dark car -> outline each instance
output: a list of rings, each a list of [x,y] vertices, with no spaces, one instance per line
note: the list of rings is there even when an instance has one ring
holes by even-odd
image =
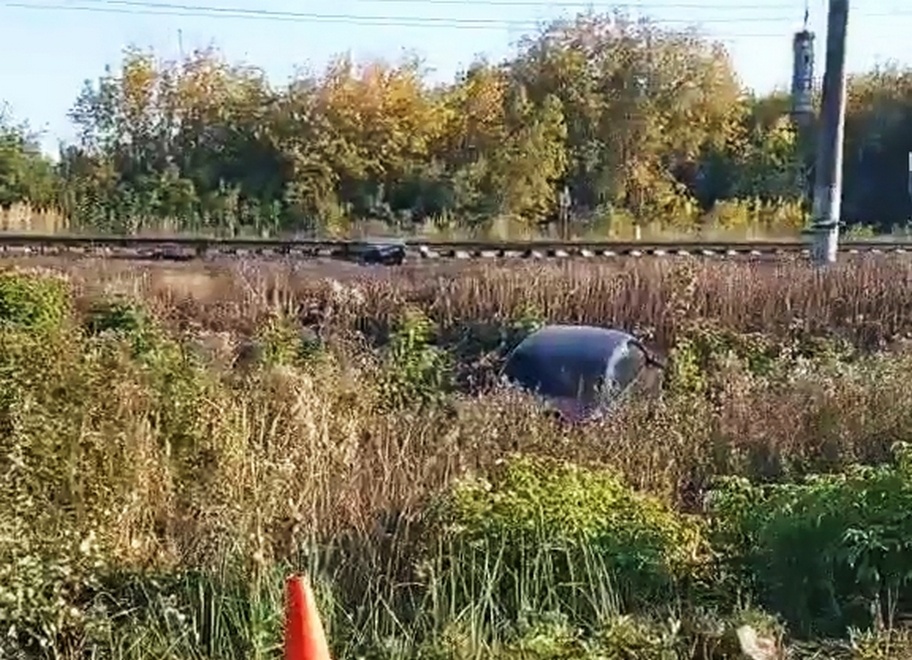
[[[550,325],[533,332],[511,351],[506,362],[503,374],[508,381],[522,389],[540,396],[563,418],[569,421],[585,421],[604,416],[625,400],[631,391],[640,387],[656,389],[665,365],[635,337],[619,330],[590,326]]]
[[[402,240],[394,238],[390,239],[368,239],[350,247],[347,256],[363,264],[390,265],[402,265],[406,257],[406,243]]]

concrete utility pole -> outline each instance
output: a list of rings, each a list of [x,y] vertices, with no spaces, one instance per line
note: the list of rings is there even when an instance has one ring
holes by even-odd
[[[812,216],[814,245],[813,254],[815,262],[821,265],[835,262],[837,257],[842,188],[843,147],[846,100],[846,49],[849,0],[829,0],[825,64],[822,91],[821,126],[817,154]]]

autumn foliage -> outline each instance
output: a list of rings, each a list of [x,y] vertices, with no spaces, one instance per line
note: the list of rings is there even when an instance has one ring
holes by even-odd
[[[807,220],[801,194],[809,181],[813,136],[799,139],[789,117],[789,97],[778,93],[763,97],[746,94],[726,50],[692,32],[667,30],[614,15],[586,14],[553,24],[521,41],[512,58],[498,63],[477,61],[448,85],[430,85],[419,61],[357,63],[340,57],[319,72],[302,71],[286,84],[270,81],[256,68],[229,63],[215,51],[195,52],[182,61],[164,61],[147,52],[128,50],[120,66],[87,84],[70,111],[80,137],[64,148],[58,170],[33,166],[40,159],[19,130],[7,122],[0,157],[0,202],[58,206],[76,228],[112,231],[155,230],[337,234],[351,231],[353,223],[373,219],[402,232],[432,225],[438,231],[485,232],[502,225],[515,235],[534,233],[568,211],[576,232],[623,235],[634,224],[690,231],[705,227],[791,233]],[[902,160],[912,145],[909,117],[912,106],[912,79],[906,71],[885,69],[852,78],[847,128],[845,220],[888,230],[911,214]],[[572,208],[560,207],[562,193]]]

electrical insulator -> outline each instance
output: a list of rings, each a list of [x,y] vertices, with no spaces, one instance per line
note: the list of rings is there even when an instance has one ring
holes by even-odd
[[[793,72],[791,89],[792,103],[792,112],[795,119],[799,123],[809,121],[813,116],[814,54],[814,34],[806,30],[795,33],[793,44]]]

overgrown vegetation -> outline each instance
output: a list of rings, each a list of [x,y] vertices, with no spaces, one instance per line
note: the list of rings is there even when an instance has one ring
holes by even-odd
[[[910,265],[887,259],[840,264],[823,276],[800,264],[668,263],[465,268],[458,278],[413,277],[408,268],[331,279],[277,265],[163,269],[75,263],[62,270],[8,269],[0,273],[0,578],[0,656],[14,658],[270,658],[280,642],[282,577],[290,570],[311,570],[337,658],[741,658],[735,630],[744,623],[797,657],[906,658],[912,650],[905,628],[912,571],[908,524],[912,406],[907,381],[912,354],[904,345],[912,308],[903,287]],[[545,321],[592,322],[635,329],[669,355],[672,370],[662,402],[629,406],[611,420],[566,428],[510,392],[488,388],[505,352],[529,329]]]
[[[807,219],[802,199],[814,145],[801,143],[789,119],[789,98],[782,94],[745,94],[725,48],[699,36],[613,15],[581,14],[526,37],[507,62],[478,61],[449,85],[430,85],[419,62],[359,64],[340,57],[318,75],[303,75],[286,85],[271,83],[254,67],[225,61],[217,52],[197,52],[178,62],[163,61],[153,53],[129,50],[120,65],[86,86],[70,112],[80,139],[64,148],[56,170],[40,156],[27,129],[0,119],[0,205],[32,204],[7,213],[4,224],[14,228],[91,230],[117,232],[152,231],[345,234],[365,230],[364,220],[372,231],[427,231],[520,238],[534,235],[567,210],[575,234],[631,236],[635,225],[652,232],[794,235]],[[843,219],[866,231],[888,232],[907,223],[911,211],[902,167],[911,139],[912,78],[904,68],[883,68],[852,77],[849,86]],[[63,218],[36,213],[52,206]],[[562,206],[561,196],[566,189],[572,206]]]

